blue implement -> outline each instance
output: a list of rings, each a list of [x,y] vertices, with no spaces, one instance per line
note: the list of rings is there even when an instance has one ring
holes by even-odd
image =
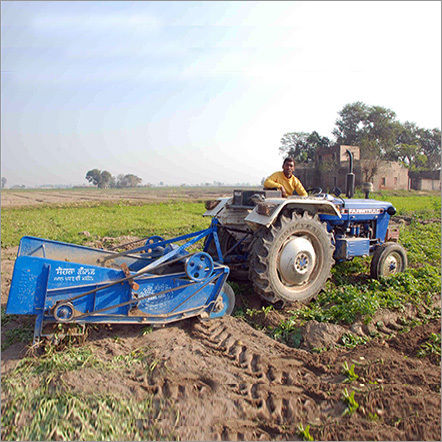
[[[189,253],[187,249],[198,241],[208,236],[217,237],[216,226],[207,229],[168,240],[156,236],[141,240],[145,242],[143,246],[120,252],[93,248],[27,236],[21,239],[13,274],[6,310],[6,314],[36,315],[34,342],[40,339],[44,322],[75,323],[126,323],[163,324],[194,316],[205,318],[216,318],[232,312],[235,300],[233,291],[226,283],[230,268],[222,264],[214,262],[210,255],[204,252]]]

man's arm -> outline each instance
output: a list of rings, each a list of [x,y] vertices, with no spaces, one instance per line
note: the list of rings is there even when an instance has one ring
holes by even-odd
[[[275,181],[278,175],[279,174],[275,173],[271,175],[264,181],[263,187],[266,188],[273,188],[282,189],[283,187],[283,185]]]
[[[304,188],[301,182],[298,178],[295,177],[295,180],[294,185],[296,193],[300,196],[308,196],[308,194]]]
[[[268,177],[265,181],[263,185],[264,188],[275,188],[281,190],[282,197],[286,198],[288,196],[286,190],[282,184],[275,181],[278,176],[278,172],[275,172],[275,173]]]

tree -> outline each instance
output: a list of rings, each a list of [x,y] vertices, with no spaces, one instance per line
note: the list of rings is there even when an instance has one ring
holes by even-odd
[[[142,182],[142,179],[133,174],[129,174],[125,175],[121,174],[117,177],[116,187],[135,187]]]
[[[433,129],[424,129],[411,122],[402,123],[397,120],[395,112],[390,109],[380,106],[371,106],[359,101],[347,104],[338,112],[338,117],[333,133],[335,139],[332,143],[327,137],[322,137],[315,131],[310,133],[302,132],[291,132],[283,135],[279,149],[281,153],[292,156],[298,163],[313,163],[318,149],[328,147],[332,144],[359,146],[360,150],[361,165],[365,179],[369,182],[377,172],[381,160],[399,161],[407,167],[414,170],[438,169],[441,165],[441,130],[437,128]]]
[[[101,171],[98,169],[93,169],[89,171],[88,171],[86,175],[86,179],[90,182],[95,185],[99,188],[105,188],[110,186],[112,182],[113,178],[109,171],[105,171],[107,170]]]
[[[1,188],[4,188],[5,187],[7,182],[7,178],[3,177],[1,177]]]
[[[371,159],[375,157],[379,157],[384,158],[389,156],[393,156],[397,146],[397,138],[403,126],[397,121],[395,112],[389,109],[379,106],[369,106],[361,102],[354,103],[345,105],[342,110],[338,113],[339,117],[336,123],[336,128],[332,131],[336,138],[337,144],[346,145],[356,145],[360,147],[361,151],[361,159]]]
[[[107,170],[101,172],[101,179],[98,185],[99,188],[105,188],[110,187],[110,185],[112,182],[113,177],[112,176]]]
[[[441,161],[441,130],[436,128],[431,130],[419,128],[415,123],[409,122],[405,122],[401,127],[397,139],[396,145],[397,149],[389,155],[389,159],[401,162],[408,167],[415,170],[436,169],[440,167]]]
[[[101,171],[97,169],[93,169],[89,171],[88,171],[85,178],[88,181],[94,185],[98,185],[101,179]]]
[[[430,130],[428,129],[419,129],[418,136],[419,134],[419,143],[421,147],[423,153],[428,160],[428,164],[430,165],[433,170],[440,168],[441,164],[441,129],[435,128]]]
[[[317,149],[322,148],[326,148],[330,146],[330,140],[326,137],[321,137],[315,130],[311,133],[301,132],[293,132],[284,134],[281,140],[280,152],[294,158],[297,163],[312,163],[314,162]]]

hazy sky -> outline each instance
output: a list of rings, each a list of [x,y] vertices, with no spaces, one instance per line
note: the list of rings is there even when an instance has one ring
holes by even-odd
[[[387,107],[395,111],[400,121],[412,121],[425,128],[441,127],[441,2],[297,2],[64,2],[1,2],[1,9],[1,126],[1,172],[8,180],[8,185],[82,184],[87,170],[94,168],[109,170],[113,175],[134,173],[143,179],[143,183],[192,184],[217,181],[228,183],[248,182],[254,184],[281,167],[282,158],[278,151],[280,139],[285,132],[317,130],[321,135],[330,137],[339,112],[345,104],[357,101]]]

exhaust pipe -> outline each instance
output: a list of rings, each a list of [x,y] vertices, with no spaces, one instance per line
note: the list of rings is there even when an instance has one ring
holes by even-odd
[[[355,176],[353,172],[353,154],[348,150],[346,150],[347,155],[348,153],[349,159],[349,171],[346,177],[346,196],[351,199],[354,195],[355,187]]]

